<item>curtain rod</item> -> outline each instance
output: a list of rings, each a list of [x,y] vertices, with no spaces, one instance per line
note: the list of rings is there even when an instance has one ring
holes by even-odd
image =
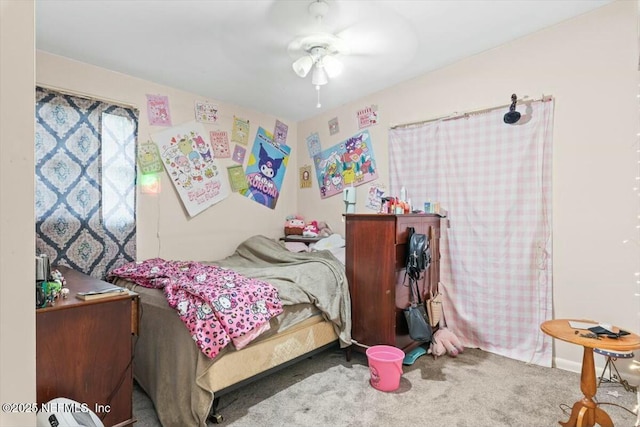
[[[102,102],[110,103],[124,108],[131,108],[135,109],[139,111],[141,109],[136,105],[118,100],[116,100],[101,96],[99,96],[85,92],[67,89],[58,87],[54,85],[43,84],[36,82],[35,86],[50,90],[56,91],[64,95],[66,95],[84,98]]]
[[[504,105],[479,109],[461,113],[455,112],[449,115],[425,120],[401,124],[391,126],[390,129],[404,128],[428,123],[441,120],[445,121],[468,117],[472,115],[479,114],[503,108],[510,107],[512,103],[509,103]],[[548,95],[542,95],[542,97],[537,99],[529,99],[525,97],[516,101],[525,104],[528,103],[540,101],[545,102],[552,100],[554,96]]]

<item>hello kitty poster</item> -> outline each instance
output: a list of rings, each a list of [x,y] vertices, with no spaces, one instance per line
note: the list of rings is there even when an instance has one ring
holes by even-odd
[[[166,170],[176,189],[188,214],[192,217],[200,213],[209,207],[227,197],[229,193],[228,184],[225,174],[221,170],[216,161],[211,144],[206,138],[207,134],[203,125],[194,121],[183,125],[174,127],[152,135],[154,141],[158,147]]]
[[[210,131],[210,139],[213,147],[214,157],[217,158],[229,158],[231,155],[227,131]]]
[[[274,209],[278,200],[288,161],[291,149],[289,146],[280,144],[273,141],[273,136],[261,127],[257,131],[253,146],[246,169],[246,176],[249,188],[241,190],[241,194],[269,208]]]

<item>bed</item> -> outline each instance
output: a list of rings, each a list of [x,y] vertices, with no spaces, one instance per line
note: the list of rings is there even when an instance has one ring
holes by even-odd
[[[244,276],[265,281],[276,288],[283,305],[283,312],[269,320],[269,328],[239,351],[229,344],[213,358],[209,358],[196,345],[184,323],[170,305],[161,289],[143,287],[121,277],[111,277],[112,283],[129,288],[140,295],[139,335],[135,344],[134,378],[154,403],[159,419],[164,427],[205,426],[211,416],[216,421],[222,420],[217,407],[220,396],[259,377],[331,346],[347,347],[351,340],[351,306],[344,266],[329,250],[313,252],[291,252],[281,243],[263,236],[253,236],[238,246],[232,255],[222,260],[206,263],[232,270]]]

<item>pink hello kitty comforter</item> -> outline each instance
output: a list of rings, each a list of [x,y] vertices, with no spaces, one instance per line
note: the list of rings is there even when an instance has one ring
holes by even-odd
[[[239,350],[269,326],[269,320],[283,311],[281,302],[277,289],[270,284],[261,280],[246,277],[230,269],[212,265],[207,265],[197,262],[171,261],[156,258],[137,263],[128,263],[110,272],[110,278],[124,278],[141,286],[162,289],[170,306],[175,309],[197,345],[206,356],[212,359],[231,341]]]

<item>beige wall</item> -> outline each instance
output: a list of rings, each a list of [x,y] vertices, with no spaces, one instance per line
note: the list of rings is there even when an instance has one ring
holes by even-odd
[[[637,1],[619,1],[598,10],[367,97],[297,125],[300,139],[319,131],[323,149],[335,144],[358,131],[354,112],[368,105],[378,105],[380,124],[370,129],[380,174],[379,182],[388,186],[388,128],[392,125],[422,120],[491,106],[508,104],[512,93],[538,99],[542,94],[555,96],[555,110],[553,172],[554,304],[556,317],[591,318],[640,331],[638,316],[640,299],[633,296],[636,291],[634,272],[640,271],[640,245],[622,243],[623,239],[638,237],[638,193],[632,190],[638,172],[637,135],[640,123],[637,96],[639,90],[637,14]],[[299,190],[298,206],[302,215],[324,218],[344,231],[340,215],[344,208],[340,195],[321,202],[315,181],[313,190]],[[581,361],[581,348],[557,342],[556,355],[559,366],[576,369]],[[371,212],[364,207],[368,186],[358,186],[357,212]],[[334,117],[339,117],[340,133],[330,137],[327,122]],[[298,160],[300,165],[311,162],[308,155],[299,149]]]
[[[295,213],[297,177],[296,157],[291,155],[279,201],[273,210],[231,191],[230,196],[192,218],[188,217],[177,194],[166,172],[160,174],[162,190],[159,195],[142,194],[139,186],[137,198],[138,212],[137,226],[138,258],[162,257],[172,259],[212,260],[227,256],[243,240],[252,235],[261,234],[276,238],[282,234],[285,218],[288,214]],[[153,133],[166,130],[166,126],[149,126],[146,107],[146,94],[168,95],[173,125],[194,121],[194,101],[206,99],[193,94],[43,52],[37,50],[36,61],[36,83],[44,86],[134,106],[140,110],[139,131],[139,141],[143,142],[149,139]],[[230,139],[234,115],[250,121],[251,131],[244,165],[246,166],[258,125],[273,132],[276,117],[245,109],[213,100],[208,100],[219,105],[219,116],[217,124],[204,124],[207,130],[227,130]],[[286,118],[277,118],[290,126],[287,141],[295,154],[296,128],[295,123],[287,122]],[[230,159],[219,159],[223,174],[227,174],[226,167],[237,164]],[[231,151],[235,144],[230,142]]]
[[[0,403],[21,403],[34,402],[36,397],[35,376],[35,278],[33,257],[35,252],[34,219],[34,169],[33,141],[34,137],[34,5],[32,1],[2,0],[0,4],[0,106],[0,369]],[[0,426],[35,425],[35,414],[0,412]]]

